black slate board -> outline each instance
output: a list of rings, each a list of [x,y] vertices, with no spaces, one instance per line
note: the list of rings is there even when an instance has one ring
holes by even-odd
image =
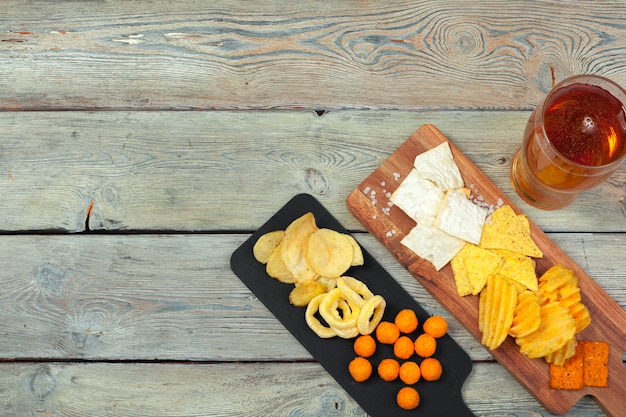
[[[462,417],[474,415],[463,402],[461,391],[464,382],[472,369],[472,362],[467,353],[448,335],[438,340],[438,347],[434,356],[441,361],[444,370],[440,380],[432,382],[421,380],[414,385],[421,395],[421,404],[414,410],[406,411],[399,408],[395,401],[397,391],[404,385],[401,381],[385,382],[376,375],[375,370],[380,360],[393,356],[393,347],[378,344],[377,352],[370,358],[375,371],[370,379],[363,383],[355,383],[347,371],[347,365],[355,356],[352,346],[353,341],[339,338],[321,339],[310,330],[305,321],[305,309],[292,306],[287,299],[293,285],[282,283],[269,277],[265,271],[265,266],[255,260],[252,251],[254,244],[261,235],[274,230],[285,229],[293,220],[310,211],[314,214],[318,227],[324,227],[347,233],[341,224],[311,195],[299,194],[294,197],[233,253],[230,264],[233,271],[297,339],[359,404],[372,417],[395,416]],[[405,308],[412,308],[416,313],[421,324],[414,334],[410,335],[413,339],[422,332],[421,325],[429,315],[384,269],[363,247],[364,266],[352,267],[346,274],[364,282],[374,294],[382,295],[387,303],[383,320],[392,321],[397,312]],[[421,362],[416,355],[410,359]]]

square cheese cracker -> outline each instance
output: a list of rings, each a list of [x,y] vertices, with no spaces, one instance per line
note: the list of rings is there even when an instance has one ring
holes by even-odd
[[[448,142],[445,142],[427,151],[416,156],[414,160],[414,167],[422,177],[432,182],[443,192],[452,189],[464,187],[464,183],[459,169],[455,162],[450,148]]]
[[[401,240],[402,244],[422,258],[431,262],[438,271],[449,262],[466,244],[466,242],[448,234],[433,226],[419,223]]]
[[[410,217],[418,223],[432,224],[442,202],[445,194],[431,182],[424,179],[414,168],[401,183],[391,196],[390,200]]]
[[[483,228],[487,214],[486,210],[472,203],[467,197],[463,189],[455,189],[447,191],[439,211],[433,223],[434,226],[451,235],[477,245],[480,243]]]

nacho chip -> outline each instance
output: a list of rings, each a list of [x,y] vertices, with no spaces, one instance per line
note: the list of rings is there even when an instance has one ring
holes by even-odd
[[[417,155],[414,161],[414,167],[422,177],[432,182],[443,192],[452,189],[463,187],[464,183],[458,167],[455,162],[448,141],[441,144],[421,154]]]
[[[488,249],[504,249],[531,257],[541,258],[544,255],[534,242],[530,234],[526,229],[525,222],[518,217],[510,206],[504,205],[494,211],[486,221],[479,246]]]
[[[444,266],[462,249],[466,242],[450,235],[433,226],[418,223],[401,241],[402,244],[422,258],[431,262],[438,271]]]
[[[489,276],[493,275],[496,270],[498,270],[503,261],[503,257],[497,254],[472,244],[467,244],[461,250],[451,261],[452,268],[457,288],[457,293],[461,296],[479,294],[484,287]]]
[[[480,241],[487,211],[468,200],[463,189],[453,189],[447,191],[441,205],[433,224],[436,227],[451,235],[477,245]]]
[[[392,194],[390,200],[412,219],[419,223],[423,223],[429,225],[433,223],[444,197],[444,192],[439,189],[434,183],[423,178],[414,168]]]
[[[527,289],[535,292],[538,288],[538,282],[535,270],[536,263],[532,258],[525,256],[519,256],[514,253],[500,250],[496,252],[502,257],[503,261],[497,273],[501,276],[520,285],[522,289]]]

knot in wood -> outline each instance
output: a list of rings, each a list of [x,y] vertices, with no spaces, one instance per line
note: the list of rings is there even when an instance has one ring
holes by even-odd
[[[324,174],[320,171],[314,168],[308,167],[310,168],[305,168],[303,174],[305,183],[307,187],[313,194],[322,195],[328,194],[330,190],[330,186],[329,182]]]

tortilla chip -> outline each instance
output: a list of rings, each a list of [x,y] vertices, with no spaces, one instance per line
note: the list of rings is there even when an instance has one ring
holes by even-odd
[[[494,211],[486,221],[479,246],[488,249],[504,249],[531,257],[541,258],[544,255],[534,242],[530,234],[526,229],[525,222],[518,217],[510,206],[504,205]]]
[[[457,288],[457,291],[460,296],[479,294],[485,285],[488,279],[498,269],[504,260],[502,256],[491,251],[484,249],[472,244],[466,244],[461,251],[451,260],[451,264]]]
[[[536,291],[538,290],[538,281],[535,268],[536,264],[532,258],[514,253],[500,250],[495,252],[502,256],[503,261],[497,273],[504,278],[505,278],[520,285],[525,289]]]

